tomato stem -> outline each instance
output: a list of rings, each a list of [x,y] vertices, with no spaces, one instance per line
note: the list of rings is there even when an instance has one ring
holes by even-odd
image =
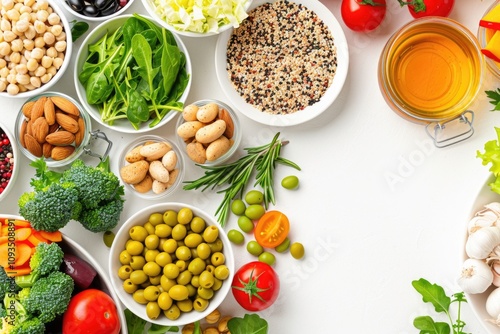
[[[426,6],[424,2],[424,0],[409,0],[411,1],[398,0],[398,1],[401,6],[402,7],[406,5],[409,6],[413,6],[413,10],[417,13],[417,12],[421,12],[426,10]]]
[[[257,286],[260,276],[265,273],[263,272],[254,279],[253,275],[255,268],[253,268],[250,274],[250,276],[248,282],[246,282],[239,278],[239,282],[243,285],[242,287],[236,286],[232,286],[232,288],[245,292],[248,296],[249,298],[249,302],[252,303],[252,297],[254,296],[263,302],[267,301],[258,294],[261,292],[266,291],[270,289],[271,288],[262,289]]]
[[[372,0],[360,0],[358,3],[361,5],[379,6],[386,6],[386,4],[381,3],[377,3]],[[403,0],[398,0],[401,1]]]

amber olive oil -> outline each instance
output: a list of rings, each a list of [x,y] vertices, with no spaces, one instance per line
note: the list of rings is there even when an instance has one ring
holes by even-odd
[[[401,115],[415,121],[436,121],[450,119],[464,112],[473,100],[478,92],[482,78],[482,57],[475,37],[464,27],[449,19],[434,19],[417,20],[404,27],[392,37],[382,55],[379,72],[379,78],[383,94],[389,104]]]

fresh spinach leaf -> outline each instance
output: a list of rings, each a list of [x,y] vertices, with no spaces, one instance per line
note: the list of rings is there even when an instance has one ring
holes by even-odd
[[[228,322],[228,328],[231,334],[268,334],[268,325],[267,321],[256,314],[245,314],[243,318],[233,317]]]
[[[71,27],[72,41],[74,42],[89,30],[89,24],[86,22],[74,20],[70,22]]]
[[[147,121],[149,118],[149,108],[147,103],[143,96],[136,90],[134,90],[130,92],[129,91],[128,100],[129,101],[126,113],[128,119],[134,127],[134,128],[138,129],[140,124]]]

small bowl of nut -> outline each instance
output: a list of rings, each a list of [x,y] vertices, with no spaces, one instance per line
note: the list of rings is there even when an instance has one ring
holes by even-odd
[[[100,138],[108,142],[107,153],[112,145],[104,134],[100,132],[91,132],[91,121],[89,115],[77,101],[68,95],[56,92],[47,92],[28,99],[21,107],[16,120],[15,135],[21,151],[28,158],[33,161],[43,157],[49,167],[59,167],[67,165],[74,161],[84,152],[95,155],[89,147],[94,138]]]
[[[242,138],[242,133],[238,117],[231,107],[224,103],[217,100],[208,99],[204,100],[200,100],[190,104],[186,104],[182,113],[178,119],[176,128],[177,138],[180,147],[183,147],[185,153],[189,159],[199,165],[218,165],[228,160],[237,150]]]
[[[131,191],[138,196],[145,199],[159,199],[171,194],[176,190],[181,183],[184,175],[184,164],[183,157],[176,144],[164,138],[154,135],[147,135],[137,138],[124,148],[121,154],[119,161],[120,165],[119,176],[127,189]]]
[[[3,37],[0,43],[0,97],[28,98],[48,90],[62,77],[69,65],[72,53],[72,35],[70,25],[63,12],[55,0],[41,0],[26,2],[8,0],[2,2],[2,14],[1,29],[3,33]]]

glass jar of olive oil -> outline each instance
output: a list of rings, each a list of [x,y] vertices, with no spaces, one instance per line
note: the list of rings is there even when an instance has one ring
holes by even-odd
[[[472,124],[473,112],[467,109],[476,97],[481,87],[483,72],[483,59],[477,39],[467,28],[452,19],[439,17],[424,17],[412,21],[404,26],[389,39],[382,52],[379,63],[378,76],[380,88],[386,101],[395,112],[406,119],[418,123],[427,124],[426,129],[438,147],[447,146],[470,137],[473,132]],[[462,132],[448,136],[442,133],[446,124],[455,120],[466,123],[468,127]],[[434,126],[434,131],[429,130]]]

